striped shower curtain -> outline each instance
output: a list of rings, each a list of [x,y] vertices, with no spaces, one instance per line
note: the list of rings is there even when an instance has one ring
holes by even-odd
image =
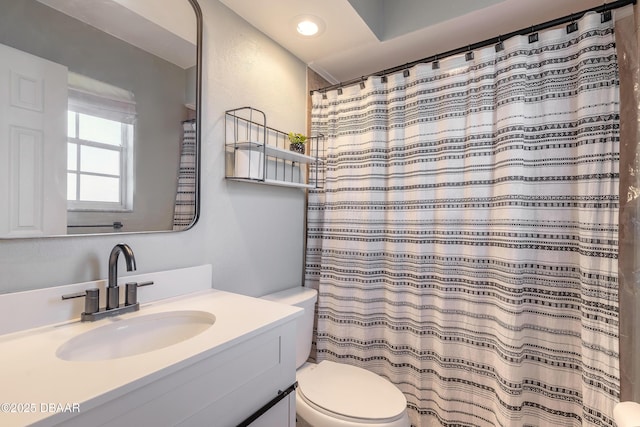
[[[515,36],[502,45],[474,52],[474,58],[454,57],[440,61],[439,68],[423,63],[404,73],[367,79],[364,90],[357,86],[313,95],[313,130],[326,136],[324,187],[309,193],[306,284],[319,289],[316,358],[358,365],[387,377],[405,393],[414,426],[613,426],[612,410],[619,397],[617,243],[619,136],[619,82],[612,21],[603,23],[598,13],[580,19],[576,33],[557,28],[540,33],[537,41]]]
[[[181,146],[179,167],[177,181],[176,201],[174,206],[173,227],[173,231],[180,231],[186,229],[192,225],[196,217],[196,167],[197,161],[196,138],[196,124],[195,120],[187,120],[182,123],[183,131],[183,138]]]

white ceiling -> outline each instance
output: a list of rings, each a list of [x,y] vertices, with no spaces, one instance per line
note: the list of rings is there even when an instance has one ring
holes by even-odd
[[[339,83],[441,53],[600,5],[603,0],[350,0],[219,0],[248,22],[294,54],[331,83]],[[295,32],[295,18],[301,15],[313,15],[321,18],[326,25],[322,34],[311,38],[304,38]],[[356,10],[351,3],[355,4],[362,16]]]

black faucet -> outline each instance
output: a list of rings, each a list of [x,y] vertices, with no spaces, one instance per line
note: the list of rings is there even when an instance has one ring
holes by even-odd
[[[117,267],[119,254],[122,252],[125,258],[127,271],[131,271],[136,270],[136,264],[135,257],[131,248],[126,244],[120,243],[115,245],[110,254],[108,270],[108,281],[106,305],[106,310],[114,309],[119,307],[119,288],[117,284]]]
[[[136,269],[136,264],[135,257],[132,250],[127,244],[121,243],[115,245],[110,254],[108,270],[108,284],[106,288],[107,293],[106,300],[106,306],[103,311],[99,307],[99,288],[89,289],[82,292],[77,292],[72,294],[62,295],[62,300],[81,297],[86,297],[85,310],[81,315],[81,321],[95,321],[110,316],[138,311],[140,307],[137,297],[137,288],[144,286],[153,285],[154,281],[139,282],[131,282],[126,284],[126,295],[125,304],[120,307],[119,300],[119,287],[117,284],[117,267],[119,254],[123,252],[128,272]]]

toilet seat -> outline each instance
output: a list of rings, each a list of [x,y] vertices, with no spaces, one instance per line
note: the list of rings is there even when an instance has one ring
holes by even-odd
[[[299,373],[297,395],[307,403],[312,408],[330,417],[356,423],[381,424],[390,423],[406,416],[406,409],[407,403],[403,394],[392,384],[382,377],[372,372],[354,366],[327,361],[322,361],[317,365]]]

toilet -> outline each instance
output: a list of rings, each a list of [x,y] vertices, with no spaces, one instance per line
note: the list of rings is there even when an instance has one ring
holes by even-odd
[[[314,314],[317,291],[303,286],[263,296],[263,299],[304,308],[304,315],[297,319],[296,356],[296,377],[298,384],[296,391],[296,411],[299,425],[315,427],[409,427],[410,423],[407,412],[407,402],[402,392],[386,379],[370,371],[350,365],[327,361],[316,364],[306,362],[311,350]]]

